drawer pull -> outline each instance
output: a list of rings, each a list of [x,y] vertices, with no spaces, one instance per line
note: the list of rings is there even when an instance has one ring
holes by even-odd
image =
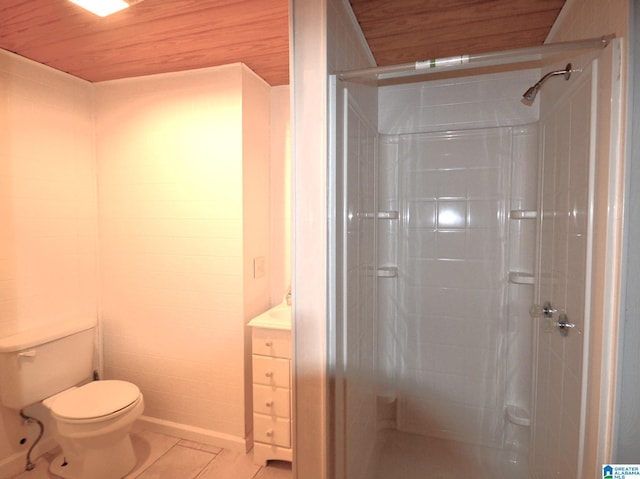
[[[265,434],[266,434],[267,437],[273,437],[274,433],[273,434],[273,430],[269,429],[271,430],[267,430]]]
[[[273,377],[274,373],[272,371],[269,371],[265,372],[265,377]]]
[[[266,347],[270,347],[273,346],[273,341],[269,341],[271,340],[267,341],[266,340],[265,345]]]
[[[265,403],[266,407],[272,407],[273,405],[273,401],[268,401]]]

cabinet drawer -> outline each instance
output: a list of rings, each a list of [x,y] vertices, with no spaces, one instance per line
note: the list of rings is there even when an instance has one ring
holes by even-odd
[[[291,349],[290,331],[282,330],[260,328],[254,327],[252,330],[252,344],[253,354],[291,359]]]
[[[253,383],[265,385],[274,387],[289,388],[290,384],[289,360],[256,355],[253,355]]]
[[[254,441],[285,447],[291,447],[291,443],[290,420],[286,419],[276,418],[259,414],[254,414]]]
[[[275,388],[269,386],[255,385],[253,386],[253,410],[258,413],[264,414],[270,416],[277,416],[285,418],[290,418],[290,389]]]

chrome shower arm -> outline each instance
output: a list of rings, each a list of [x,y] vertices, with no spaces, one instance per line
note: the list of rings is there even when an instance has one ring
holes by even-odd
[[[553,76],[564,75],[565,77],[565,81],[569,79],[572,71],[571,66],[571,64],[567,64],[567,65],[564,70],[559,70],[550,72],[545,75],[540,79],[536,85],[537,85],[541,86],[547,79]]]
[[[551,77],[560,75],[564,75],[565,80],[569,80],[572,71],[572,67],[571,63],[566,65],[565,69],[553,71],[546,74],[534,85],[527,90],[523,95],[523,102],[530,105],[534,100],[541,86],[545,83],[547,79]]]

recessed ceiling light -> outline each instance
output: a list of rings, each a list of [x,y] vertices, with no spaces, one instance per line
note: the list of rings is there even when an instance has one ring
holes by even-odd
[[[114,13],[128,7],[133,4],[138,3],[143,0],[70,0],[70,1],[83,8],[99,16],[103,17]]]

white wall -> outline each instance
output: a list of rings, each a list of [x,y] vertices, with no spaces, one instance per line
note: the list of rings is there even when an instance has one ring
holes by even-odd
[[[242,64],[93,85],[0,50],[0,228],[0,335],[6,335],[70,317],[100,315],[105,335],[105,376],[133,380],[142,387],[146,403],[145,419],[152,427],[244,450],[251,433],[250,365],[246,321],[270,307],[270,237],[280,237],[288,219],[283,211],[277,225],[271,227],[270,184],[282,198],[286,180],[272,181],[272,176],[285,174],[284,158],[272,169],[270,154],[286,155],[287,86],[271,106],[271,88]],[[24,456],[38,433],[35,426],[24,427],[16,412],[0,408],[0,477],[10,477],[24,468]],[[265,276],[253,278],[253,258],[265,257]],[[288,254],[286,243],[277,250],[283,265]],[[280,266],[279,275],[286,276],[286,266]],[[280,145],[272,152],[270,142]]]
[[[2,124],[2,180],[0,217],[3,225],[0,279],[3,293],[1,302],[0,333],[6,335],[66,318],[95,314],[96,292],[96,196],[91,114],[92,92],[90,84],[39,65],[4,51],[0,51],[0,78],[3,93]]]
[[[76,317],[95,317],[97,301],[97,269],[96,242],[97,226],[96,191],[92,115],[92,89],[90,84],[4,51],[0,51],[0,335],[5,336],[53,322]],[[15,411],[0,408],[0,474],[16,460],[25,454],[37,436],[37,427],[25,427]],[[18,443],[21,437],[29,439],[23,446]]]
[[[253,258],[261,257],[269,261],[269,150],[268,146],[269,102],[268,87],[250,75],[241,64],[217,68],[100,83],[96,85],[96,121],[101,249],[101,316],[104,326],[105,376],[133,381],[145,393],[146,416],[196,428],[214,436],[225,435],[242,446],[250,430],[250,413],[247,409],[249,363],[247,359],[248,333],[245,324],[254,315],[269,308],[269,275],[253,279]]]
[[[271,98],[269,85],[248,68],[242,64],[242,205],[243,283],[242,287],[244,332],[244,433],[247,438],[253,430],[253,414],[251,334],[248,324],[251,319],[265,311],[271,306],[270,296],[271,290],[271,204],[270,200],[272,167],[270,162],[271,152],[270,144],[273,137],[270,130],[271,121]],[[281,237],[284,233],[283,229],[274,229]]]
[[[291,152],[290,118],[291,114],[290,103],[290,86],[279,86],[271,89],[271,195],[271,234],[270,238],[271,246],[271,304],[275,306],[283,301],[286,292],[291,283],[291,237],[292,233],[291,222]]]

